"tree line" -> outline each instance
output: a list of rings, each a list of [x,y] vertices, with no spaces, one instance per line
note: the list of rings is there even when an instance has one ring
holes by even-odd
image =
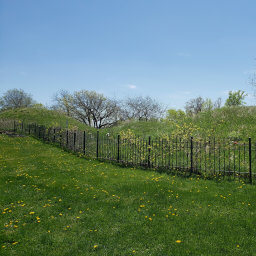
[[[99,129],[117,124],[119,121],[132,120],[146,121],[151,120],[160,120],[167,112],[167,118],[171,119],[176,117],[195,116],[200,112],[209,111],[223,107],[221,98],[218,98],[215,102],[208,98],[204,99],[201,97],[193,98],[186,102],[185,107],[185,111],[172,109],[167,110],[167,109],[164,105],[148,96],[144,97],[140,96],[134,97],[129,97],[124,100],[111,99],[100,93],[93,91],[84,90],[76,91],[72,93],[63,90],[54,95],[54,104],[50,108],[64,113],[88,125]],[[26,107],[31,107],[37,104],[30,94],[26,93],[21,89],[12,89],[5,92],[1,98],[0,96],[0,111],[11,109]],[[244,100],[247,95],[244,91],[239,90],[237,91],[230,91],[224,105],[225,107],[240,106],[245,104]]]

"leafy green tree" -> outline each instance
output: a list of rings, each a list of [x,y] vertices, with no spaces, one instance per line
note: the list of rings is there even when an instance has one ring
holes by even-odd
[[[245,104],[244,100],[247,95],[244,91],[239,90],[237,91],[229,91],[229,96],[225,103],[225,106],[229,107],[234,106],[240,106]]]
[[[178,110],[173,109],[169,109],[168,111],[167,109],[167,117],[166,115],[167,120],[175,121],[179,121],[184,119],[186,117],[186,113],[182,110],[178,109]]]

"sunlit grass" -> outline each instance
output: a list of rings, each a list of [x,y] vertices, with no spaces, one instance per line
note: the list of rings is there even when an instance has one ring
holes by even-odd
[[[132,168],[124,168],[101,162],[83,159],[29,137],[21,138],[12,138],[0,135],[0,191],[1,195],[0,202],[1,211],[0,226],[0,255],[255,255],[256,250],[255,237],[256,232],[255,221],[256,206],[255,201],[256,192],[255,187],[239,181],[228,182],[228,181],[217,182],[194,178],[186,179],[150,171],[145,171]]]
[[[7,119],[12,120],[23,121],[28,124],[29,123],[35,123],[39,125],[43,125],[47,127],[59,127],[66,128],[68,125],[69,129],[72,129],[89,130],[93,130],[93,128],[89,127],[86,125],[68,116],[63,113],[53,110],[49,110],[45,108],[41,107],[40,108],[36,107],[33,107],[29,108],[12,109],[1,112],[0,113],[0,119]]]

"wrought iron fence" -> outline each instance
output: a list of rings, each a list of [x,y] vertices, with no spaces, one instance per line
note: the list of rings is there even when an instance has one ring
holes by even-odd
[[[136,136],[122,137],[119,135],[110,135],[103,132],[88,132],[77,130],[62,129],[61,127],[47,127],[33,123],[29,123],[2,120],[0,123],[0,130],[8,132],[21,133],[31,135],[48,142],[54,143],[70,151],[92,158],[113,161],[124,164],[134,166],[138,166],[169,171],[176,171],[180,173],[196,174],[208,177],[213,176],[218,177],[227,176],[231,178],[241,177],[247,179],[251,184],[256,176],[256,143],[253,143],[249,137],[247,142],[241,142],[224,139],[218,139],[213,138],[203,139],[199,139],[191,137],[186,139],[177,137],[153,138],[150,137],[146,138]]]

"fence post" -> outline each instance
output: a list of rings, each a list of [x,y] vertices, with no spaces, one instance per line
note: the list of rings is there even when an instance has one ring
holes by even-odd
[[[193,137],[191,137],[190,140],[190,174],[194,173],[193,172]]]
[[[21,131],[23,134],[23,131],[24,125],[22,120],[21,127]]]
[[[85,156],[85,142],[86,132],[84,130],[83,135],[83,153]]]
[[[151,160],[150,158],[151,146],[151,136],[149,136],[148,143],[148,167],[149,169],[151,165],[151,161],[150,163]]]
[[[28,132],[30,136],[30,123],[28,126]]]
[[[45,139],[45,127],[43,125],[42,130],[42,138],[44,142]]]
[[[50,128],[48,126],[47,133],[47,140],[49,143],[50,139]]]
[[[117,142],[117,160],[119,163],[120,159],[120,136],[118,133]]]
[[[16,122],[14,120],[14,129],[13,130],[15,134],[16,131]]]
[[[66,135],[66,148],[68,148],[69,138],[68,139],[69,135],[69,130],[67,128]]]
[[[56,129],[54,128],[53,132],[54,132],[53,141],[54,143],[56,138],[55,135]]]
[[[61,148],[62,146],[62,133],[63,135],[62,130],[60,126],[59,135],[59,144]]]
[[[252,164],[251,149],[251,139],[249,136],[249,181],[252,185]]]
[[[76,140],[76,131],[74,131],[74,136],[73,147],[75,153]]]
[[[96,147],[96,157],[98,160],[99,154],[99,131],[97,131],[97,137],[96,144],[97,142]]]

